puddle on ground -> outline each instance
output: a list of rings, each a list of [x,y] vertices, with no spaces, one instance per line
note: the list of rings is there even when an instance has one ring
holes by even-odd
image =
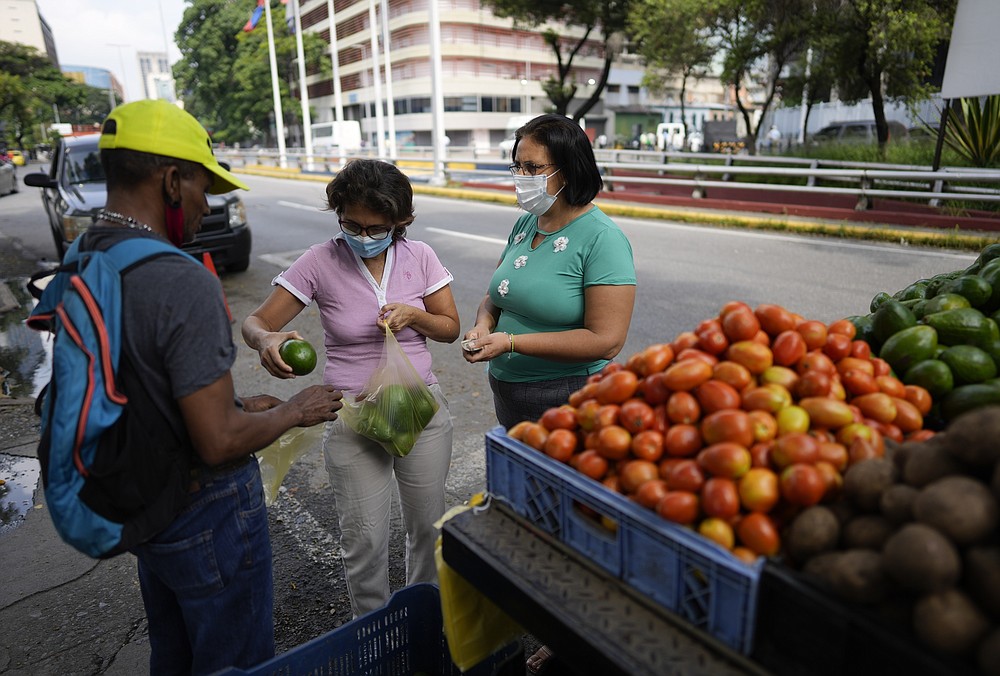
[[[28,510],[32,509],[34,502],[34,492],[38,486],[40,471],[38,459],[4,454],[0,454],[0,537],[4,536],[21,524]]]
[[[27,290],[25,278],[0,280],[0,311],[0,396],[19,398],[35,398],[49,379],[51,370],[51,341],[47,336],[27,327],[24,322],[35,302]]]

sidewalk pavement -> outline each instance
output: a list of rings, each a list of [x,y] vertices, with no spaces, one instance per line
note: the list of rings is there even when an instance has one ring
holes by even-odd
[[[148,673],[149,648],[145,615],[138,587],[134,557],[127,555],[100,561],[91,559],[62,542],[48,515],[43,490],[34,491],[34,506],[27,509],[23,522],[0,539],[0,672],[13,676],[45,674],[103,674],[121,676]],[[31,400],[0,399],[0,453],[15,458],[37,458],[38,426]]]

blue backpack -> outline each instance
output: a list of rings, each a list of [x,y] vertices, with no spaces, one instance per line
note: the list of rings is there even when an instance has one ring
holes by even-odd
[[[35,403],[41,418],[41,437],[38,452],[49,513],[61,538],[80,551],[96,559],[113,557],[148,539],[167,526],[186,504],[192,466],[190,441],[179,438],[160,415],[122,348],[122,276],[145,260],[162,255],[181,255],[196,260],[168,243],[151,237],[128,238],[104,251],[80,251],[81,238],[76,239],[56,272],[44,271],[32,276],[28,289],[40,300],[26,321],[30,328],[53,333],[51,379]],[[43,291],[39,289],[38,279],[50,278]]]

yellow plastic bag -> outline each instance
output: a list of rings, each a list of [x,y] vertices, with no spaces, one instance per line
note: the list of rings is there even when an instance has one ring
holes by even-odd
[[[525,633],[522,627],[444,561],[442,550],[442,540],[439,535],[435,549],[444,631],[453,663],[463,672],[473,667]],[[445,520],[481,502],[481,494],[470,500],[470,505],[456,507],[446,513],[438,523],[438,528]]]
[[[387,452],[397,457],[404,457],[409,453],[423,429],[427,426],[439,408],[439,404],[410,361],[390,329],[386,327],[386,335],[381,361],[360,394],[355,397],[345,396],[339,414],[353,431],[380,443]]]
[[[269,508],[277,498],[280,486],[294,461],[317,445],[321,445],[322,439],[323,425],[318,425],[306,428],[294,428],[288,431],[271,444],[255,454],[259,463],[266,504]]]

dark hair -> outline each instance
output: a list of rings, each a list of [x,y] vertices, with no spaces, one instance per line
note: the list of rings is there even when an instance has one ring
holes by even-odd
[[[543,146],[548,150],[552,163],[557,165],[566,183],[563,193],[570,205],[577,206],[585,205],[594,199],[603,187],[603,182],[589,138],[580,126],[572,120],[562,115],[554,114],[544,114],[531,120],[519,128],[515,133],[515,142],[511,153],[515,158],[519,142],[526,137]]]
[[[163,167],[176,166],[182,178],[191,180],[200,172],[210,173],[201,163],[128,149],[118,149],[101,149],[100,155],[108,189],[132,189],[142,184]]]
[[[393,233],[393,242],[404,238],[406,227],[414,220],[412,187],[408,179],[396,166],[380,160],[368,159],[353,159],[326,185],[327,207],[340,216],[347,207],[359,206],[387,217],[396,227]]]

